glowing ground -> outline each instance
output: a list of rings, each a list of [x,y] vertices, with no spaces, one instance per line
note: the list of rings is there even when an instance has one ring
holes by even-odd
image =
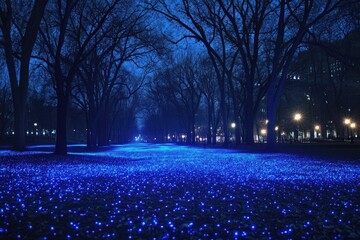
[[[61,158],[42,152],[33,151],[19,154],[8,151],[0,151],[0,239],[55,239],[111,238],[116,239],[130,238],[159,239],[234,239],[238,238],[255,239],[314,239],[360,239],[360,161],[330,160],[282,154],[256,154],[240,153],[233,150],[193,148],[171,145],[130,144],[116,147],[109,151],[82,154],[74,153],[69,156]]]

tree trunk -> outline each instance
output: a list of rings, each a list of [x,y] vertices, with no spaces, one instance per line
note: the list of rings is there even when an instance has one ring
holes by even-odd
[[[234,121],[236,122],[236,126],[234,130],[235,130],[235,136],[236,142],[236,146],[239,146],[241,143],[241,134],[240,125],[240,121]]]
[[[253,130],[254,121],[253,108],[253,86],[247,86],[247,93],[246,100],[244,108],[245,112],[245,117],[244,126],[245,136],[244,143],[247,144],[252,144],[254,143]]]
[[[38,0],[34,2],[31,10],[30,15],[27,21],[25,31],[20,39],[12,39],[13,35],[13,22],[15,19],[13,18],[12,5],[11,1],[3,1],[4,3],[0,5],[1,28],[3,44],[5,53],[5,57],[11,86],[14,109],[15,113],[14,126],[15,135],[14,150],[25,150],[26,145],[25,132],[25,123],[26,103],[29,81],[29,66],[31,55],[38,33],[40,23],[48,0]],[[20,69],[19,78],[17,78],[15,56],[19,54],[20,51]],[[14,50],[12,43],[19,40],[22,44],[20,49]],[[5,9],[5,4],[6,6],[6,12]]]
[[[268,99],[267,108],[267,117],[268,121],[267,130],[267,144],[271,146],[275,145],[276,143],[276,134],[275,127],[276,111],[276,107],[275,107],[273,102]]]
[[[187,128],[187,132],[186,143],[190,145],[191,143],[192,136],[191,132],[191,128],[189,125]]]
[[[14,100],[14,130],[15,134],[14,145],[14,150],[18,151],[22,151],[26,149],[26,137],[25,133],[26,129],[25,128],[25,121],[26,105],[22,98],[20,96],[20,99]]]
[[[55,151],[54,153],[58,155],[66,155],[67,153],[67,123],[66,125],[67,119],[67,99],[63,96],[59,96],[58,94],[57,113],[57,119],[56,140],[56,144]]]
[[[220,89],[221,93],[220,94],[220,108],[222,120],[223,126],[224,139],[223,146],[226,147],[228,146],[229,139],[228,134],[229,136],[228,129],[228,124],[226,110],[225,94],[223,86],[221,86]]]
[[[217,131],[217,125],[216,127],[214,126],[212,130],[212,143],[215,144],[217,143],[216,139],[217,135],[216,137]]]
[[[90,115],[89,123],[88,128],[88,132],[87,147],[91,149],[92,148],[94,148],[98,145],[96,144],[97,138],[97,126],[95,122],[93,117]]]
[[[195,144],[196,143],[196,139],[195,124],[195,115],[191,116],[191,123],[192,139],[192,144]]]
[[[95,104],[93,99],[93,95],[91,95],[88,97],[89,101],[89,111],[88,116],[89,114],[88,124],[87,129],[88,127],[88,132],[87,147],[91,149],[91,148],[95,148],[97,145],[98,131],[97,119],[96,115],[97,115],[95,108]]]
[[[103,118],[99,119],[98,124],[98,145],[101,146],[107,146],[109,145],[108,132],[108,124],[106,120],[107,120],[105,116],[107,116],[104,114]]]
[[[207,144],[211,144],[211,135],[212,137],[211,130],[211,125],[212,113],[209,101],[208,103],[208,119],[207,134]]]

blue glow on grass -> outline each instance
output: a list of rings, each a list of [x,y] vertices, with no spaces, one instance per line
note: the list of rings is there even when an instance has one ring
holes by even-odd
[[[286,238],[299,239],[319,236],[331,239],[341,237],[357,237],[356,223],[360,221],[359,213],[360,205],[360,166],[359,162],[343,161],[335,161],[284,154],[247,154],[225,149],[206,149],[172,145],[136,144],[115,146],[108,151],[80,153],[76,151],[65,157],[56,157],[50,154],[39,154],[39,147],[31,148],[31,151],[20,153],[5,151],[0,151],[0,238],[11,239],[20,236],[32,236],[36,238],[103,238],[115,236],[127,236],[127,238],[159,238],[172,239],[206,238],[223,239],[242,237],[249,238]],[[51,147],[41,146],[45,150]]]

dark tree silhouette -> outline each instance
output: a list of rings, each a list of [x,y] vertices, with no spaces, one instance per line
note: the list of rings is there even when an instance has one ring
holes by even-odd
[[[298,49],[299,46],[310,29],[312,27],[326,16],[332,12],[344,2],[343,0],[330,0],[324,1],[319,5],[313,0],[307,0],[292,2],[281,0],[276,11],[277,26],[273,29],[275,38],[273,40],[274,44],[272,55],[270,56],[272,68],[269,77],[269,89],[267,93],[267,117],[269,121],[268,128],[268,144],[276,144],[276,139],[275,124],[276,114],[284,84],[288,74],[290,66]]]
[[[66,122],[68,105],[69,105],[73,87],[73,82],[83,61],[95,50],[97,45],[107,37],[107,33],[112,33],[112,26],[107,21],[108,17],[114,11],[120,0],[105,2],[94,1],[72,0],[60,0],[52,3],[45,16],[45,22],[42,27],[41,31],[42,41],[42,47],[44,55],[42,58],[47,64],[52,77],[54,81],[57,99],[57,118],[56,141],[55,154],[67,154],[67,149]]]
[[[2,44],[4,49],[6,62],[8,70],[14,109],[14,125],[15,135],[14,150],[24,150],[26,146],[25,137],[25,121],[26,105],[29,82],[29,68],[31,56],[37,37],[39,31],[39,27],[42,19],[47,2],[47,0],[25,1],[21,4],[17,5],[15,1],[6,0],[4,3],[0,4],[0,27],[2,34]]]

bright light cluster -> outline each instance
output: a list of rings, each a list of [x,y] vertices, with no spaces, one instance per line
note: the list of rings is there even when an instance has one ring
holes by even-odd
[[[266,238],[281,239],[322,238],[359,238],[360,212],[360,163],[350,161],[334,161],[282,154],[250,154],[222,149],[205,149],[171,145],[132,144],[117,147],[110,151],[82,154],[74,153],[68,157],[60,158],[52,155],[35,152],[24,154],[16,154],[9,152],[0,152],[0,239],[27,238],[48,239],[111,238],[179,239],[200,238],[209,239]]]

